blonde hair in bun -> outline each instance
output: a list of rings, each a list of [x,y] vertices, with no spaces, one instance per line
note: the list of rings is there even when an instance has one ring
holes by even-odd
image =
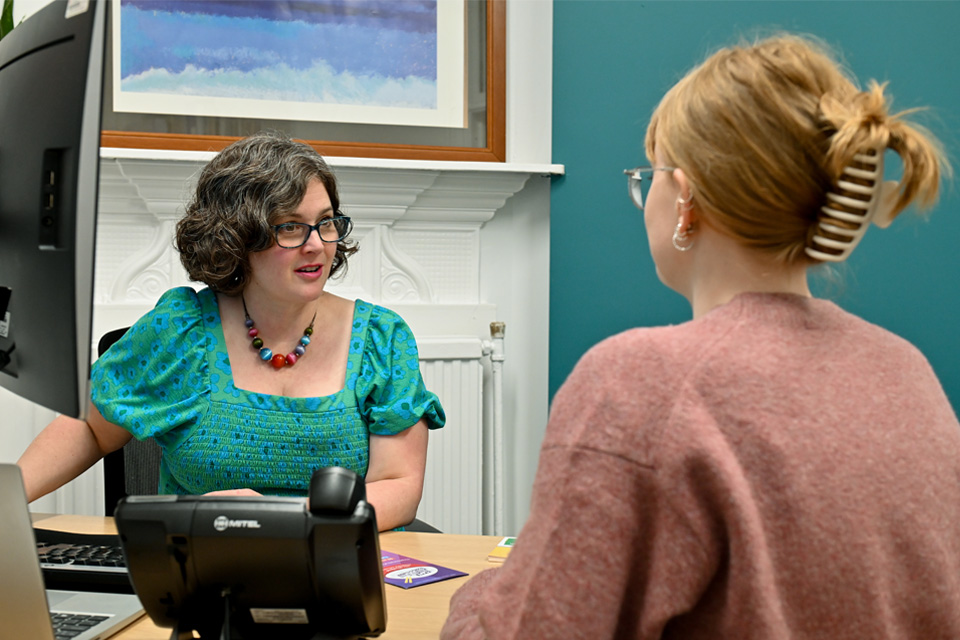
[[[950,170],[940,143],[926,130],[904,119],[910,112],[891,114],[885,85],[872,81],[864,92],[831,56],[827,47],[812,38],[789,34],[780,35],[721,49],[692,70],[667,92],[654,112],[646,133],[646,151],[651,160],[658,151],[667,164],[683,168],[692,185],[703,221],[752,248],[767,252],[784,262],[811,260],[804,252],[817,230],[822,208],[855,155],[889,148],[902,158],[903,173],[891,213],[893,217],[914,201],[925,208],[936,202],[942,175]]]

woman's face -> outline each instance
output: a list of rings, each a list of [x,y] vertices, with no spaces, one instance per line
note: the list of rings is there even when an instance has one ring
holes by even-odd
[[[317,231],[313,230],[304,244],[296,248],[283,248],[274,243],[270,248],[249,255],[252,275],[251,286],[260,287],[272,297],[299,302],[309,302],[320,296],[327,281],[336,252],[336,243],[322,242]],[[296,222],[313,225],[325,218],[333,217],[334,213],[327,190],[319,179],[313,179],[308,184],[303,198],[296,211],[277,219],[273,224]]]
[[[675,249],[672,243],[673,234],[677,224],[678,216],[676,208],[676,202],[679,195],[679,187],[674,179],[672,171],[655,171],[644,204],[644,219],[651,255],[655,265],[659,279],[668,287],[677,290],[677,269],[680,258],[683,254]],[[655,167],[662,167],[668,164],[658,150],[655,154]]]

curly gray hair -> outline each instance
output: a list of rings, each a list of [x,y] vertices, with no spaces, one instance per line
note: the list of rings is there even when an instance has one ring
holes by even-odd
[[[184,267],[192,280],[205,283],[216,291],[234,296],[242,291],[250,277],[249,254],[269,248],[275,243],[270,227],[278,218],[295,210],[300,205],[310,181],[318,178],[326,189],[334,211],[340,215],[340,205],[336,178],[320,154],[311,147],[279,132],[264,131],[236,141],[217,154],[202,170],[192,199],[176,228],[175,244]],[[338,243],[335,257],[330,269],[331,276],[346,269],[348,257],[357,251],[355,243],[345,240]]]

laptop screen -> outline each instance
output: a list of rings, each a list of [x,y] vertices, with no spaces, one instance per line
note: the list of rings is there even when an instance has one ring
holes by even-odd
[[[0,532],[0,622],[3,626],[0,637],[36,640],[54,640],[52,611],[69,614],[68,622],[82,619],[85,630],[76,634],[77,640],[92,638],[106,638],[143,615],[143,609],[135,596],[126,594],[45,590],[44,584],[22,478],[19,467],[12,464],[0,464]]]

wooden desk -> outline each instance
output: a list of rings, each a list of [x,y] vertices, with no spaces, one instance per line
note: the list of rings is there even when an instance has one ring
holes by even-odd
[[[452,595],[468,578],[485,569],[496,567],[485,559],[500,538],[495,536],[460,535],[402,532],[387,532],[380,535],[381,549],[466,572],[469,576],[456,578],[407,590],[385,584],[387,611],[387,631],[379,637],[385,640],[426,640],[437,638],[447,615],[449,602]],[[98,517],[34,514],[33,519],[36,527],[85,533],[117,533],[112,519]],[[155,626],[147,616],[112,638],[116,640],[168,640],[171,630]]]

